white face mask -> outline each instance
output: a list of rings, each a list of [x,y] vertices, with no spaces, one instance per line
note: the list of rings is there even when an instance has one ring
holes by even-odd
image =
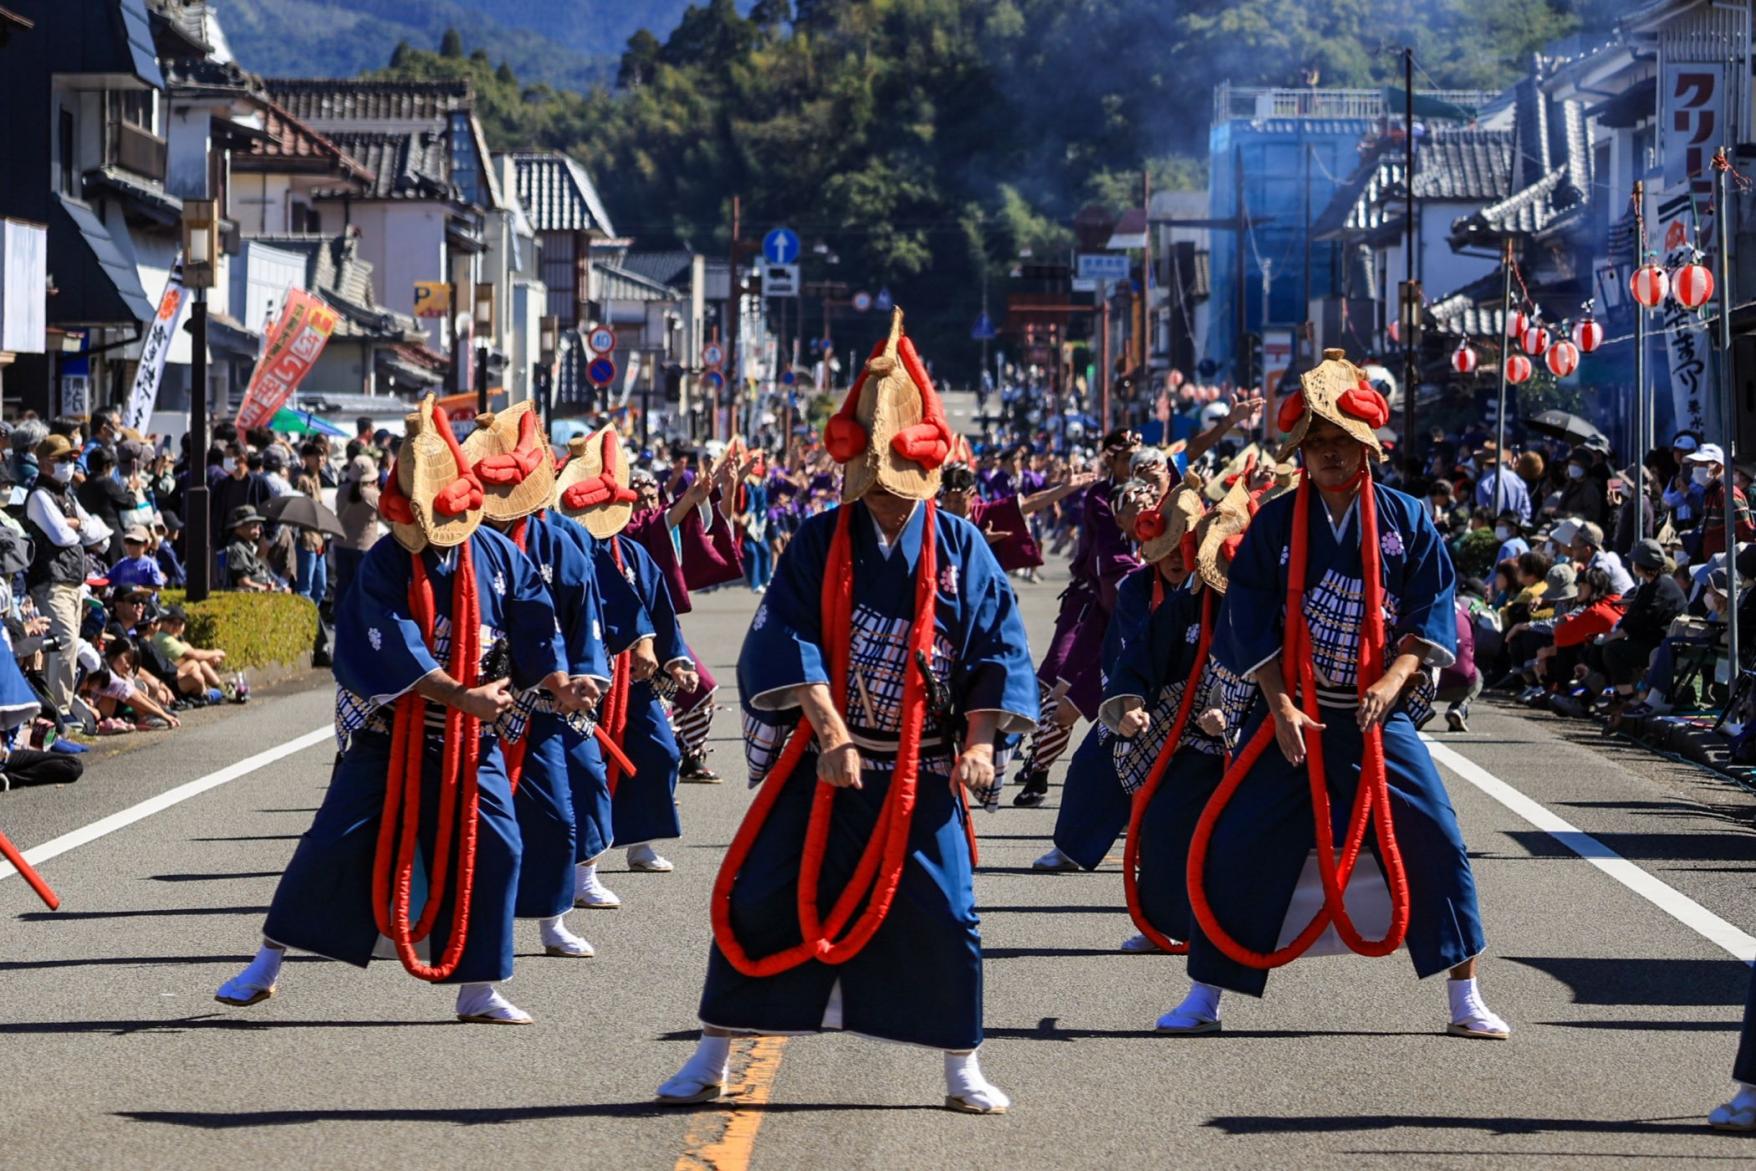
[[[1698,485],[1705,485],[1709,483],[1711,479],[1711,470],[1709,466],[1705,465],[1696,465],[1692,470],[1691,474],[1693,482]]]
[[[75,466],[72,462],[57,461],[50,465],[50,475],[53,480],[63,484],[72,482]]]
[[[1580,465],[1570,464],[1567,469],[1567,475],[1570,480],[1576,480],[1584,478],[1587,470]]]
[[[222,460],[222,469],[225,473],[229,474],[233,472],[237,465],[237,461],[233,458],[227,457]]]
[[[1504,542],[1511,538],[1511,531],[1507,526],[1501,525],[1494,529],[1496,538]]]

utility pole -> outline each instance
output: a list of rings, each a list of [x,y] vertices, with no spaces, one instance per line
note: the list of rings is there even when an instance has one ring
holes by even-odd
[[[1647,310],[1636,297],[1633,307],[1635,318],[1635,450],[1633,466],[1635,497],[1635,533],[1644,535],[1648,502],[1644,481],[1644,457],[1647,450],[1646,370],[1647,352]],[[1635,271],[1646,262],[1646,244],[1644,218],[1644,182],[1636,179],[1633,193],[1637,227]]]
[[[1153,269],[1152,228],[1150,209],[1151,197],[1150,160],[1142,159],[1142,201],[1144,228],[1143,270],[1139,374],[1135,389],[1134,403],[1138,403],[1143,391],[1151,391],[1150,370],[1154,342]],[[1134,426],[1136,421],[1131,404],[1128,414],[1129,425]],[[1105,434],[1109,429],[1110,419],[1106,416],[1103,421]]]
[[[1507,361],[1510,356],[1511,344],[1507,333],[1511,319],[1512,268],[1514,249],[1512,237],[1508,235],[1503,242],[1502,262],[1503,282],[1499,371],[1498,376],[1498,403],[1496,423],[1496,471],[1494,504],[1495,518],[1510,502],[1505,493],[1505,471],[1508,465],[1506,445],[1506,423],[1508,391]]]
[[[1311,174],[1312,148],[1309,143],[1303,143],[1302,160],[1304,176],[1302,197],[1303,229],[1303,278],[1300,337],[1295,353],[1302,362],[1305,356],[1307,343],[1313,333],[1310,312],[1312,285],[1312,248],[1311,231],[1312,225]],[[1300,137],[1304,138],[1304,119],[1300,121]]]
[[[1733,305],[1729,234],[1730,211],[1729,184],[1731,169],[1726,150],[1722,145],[1714,160],[1716,187],[1715,217],[1718,240],[1719,345],[1720,351],[1721,410],[1723,432],[1722,445],[1725,457],[1722,476],[1723,510],[1725,533],[1727,592],[1726,607],[1727,640],[1731,679],[1736,681],[1740,670],[1740,634],[1738,622],[1737,511],[1734,505],[1737,431],[1736,384],[1734,377],[1730,317]]]
[[[739,274],[739,259],[741,240],[741,197],[735,193],[732,198],[732,219],[729,257],[728,320],[728,342],[726,352],[727,369],[725,378],[726,386],[731,390],[734,409],[741,389],[740,338],[742,299]],[[708,435],[710,439],[719,439],[720,393],[717,389],[712,396]]]
[[[212,540],[210,492],[207,479],[206,458],[209,436],[207,369],[208,314],[206,287],[196,286],[191,310],[191,437],[188,460],[188,486],[185,492],[185,546],[187,583],[186,598],[191,602],[200,602],[208,597],[211,585],[214,555]]]
[[[1240,394],[1244,389],[1248,378],[1249,359],[1245,338],[1248,332],[1246,295],[1247,285],[1246,249],[1248,244],[1249,222],[1247,218],[1241,148],[1235,146],[1233,156],[1235,214],[1237,219],[1235,276],[1237,288],[1235,299],[1236,320],[1234,377]]]
[[[1403,450],[1406,456],[1415,449],[1416,399],[1419,378],[1416,359],[1416,344],[1421,324],[1421,308],[1416,259],[1417,229],[1415,190],[1415,165],[1414,84],[1413,80],[1414,50],[1411,46],[1404,49],[1405,113],[1405,242],[1406,278],[1403,294],[1403,317],[1402,332],[1404,401]],[[1500,456],[1504,470],[1504,452]]]

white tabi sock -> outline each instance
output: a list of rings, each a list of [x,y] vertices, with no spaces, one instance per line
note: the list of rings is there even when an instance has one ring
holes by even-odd
[[[1452,1031],[1460,1034],[1498,1038],[1510,1035],[1510,1026],[1487,1007],[1480,994],[1476,977],[1464,979],[1451,979],[1447,981]]]
[[[605,909],[620,907],[621,900],[598,879],[596,863],[577,863],[575,877],[575,906]]]
[[[514,1024],[531,1024],[534,1019],[500,994],[496,985],[490,982],[460,984],[455,1011],[458,1017],[471,1023]]]
[[[539,919],[540,939],[548,954],[578,958],[588,958],[596,953],[590,943],[570,930],[565,923],[565,914]]]
[[[704,1096],[725,1084],[728,1078],[728,1065],[731,1036],[717,1036],[704,1033],[699,1040],[697,1048],[682,1068],[659,1088],[656,1094],[660,1099],[679,1102],[706,1100]]]
[[[965,1052],[947,1051],[944,1056],[944,1065],[947,1098],[961,1104],[962,1109],[979,1113],[1003,1113],[1010,1105],[1010,1099],[1005,1093],[986,1080],[981,1071],[977,1051]]]
[[[265,942],[259,949],[252,961],[242,972],[225,982],[216,993],[216,998],[223,1002],[243,1006],[265,999],[274,992],[285,954],[284,949],[270,945]]]
[[[1221,1021],[1218,1007],[1222,989],[1200,982],[1194,982],[1189,992],[1178,1006],[1158,1019],[1156,1026],[1160,1031],[1173,1032],[1194,1031]]]

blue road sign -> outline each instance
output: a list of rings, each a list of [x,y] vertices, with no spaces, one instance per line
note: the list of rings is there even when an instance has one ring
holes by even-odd
[[[882,287],[876,296],[873,306],[880,312],[889,312],[895,305],[891,294],[887,287]]]
[[[793,264],[798,260],[800,253],[800,241],[796,233],[789,228],[779,227],[770,230],[764,237],[762,247],[763,254],[768,263],[779,266]]]
[[[592,361],[587,368],[587,376],[596,385],[600,387],[610,384],[615,378],[617,369],[613,360],[605,356],[600,356]]]
[[[704,374],[703,380],[711,389],[718,390],[725,386],[725,377],[718,369],[711,369]]]
[[[975,324],[972,328],[971,335],[972,340],[982,341],[995,339],[998,335],[988,313],[983,312],[978,318]]]
[[[788,370],[781,373],[780,380],[782,385],[790,387],[796,383],[797,379],[796,375],[792,370]]]

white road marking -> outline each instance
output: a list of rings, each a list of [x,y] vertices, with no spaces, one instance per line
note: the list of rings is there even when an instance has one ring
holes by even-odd
[[[1547,833],[1596,868],[1744,963],[1756,963],[1756,939],[1649,873],[1447,745],[1423,736],[1434,759],[1535,827]]]
[[[334,735],[333,725],[325,725],[202,777],[179,786],[23,852],[24,860],[35,866],[107,835],[315,745]],[[17,874],[17,870],[8,863],[0,862],[0,880]]]

